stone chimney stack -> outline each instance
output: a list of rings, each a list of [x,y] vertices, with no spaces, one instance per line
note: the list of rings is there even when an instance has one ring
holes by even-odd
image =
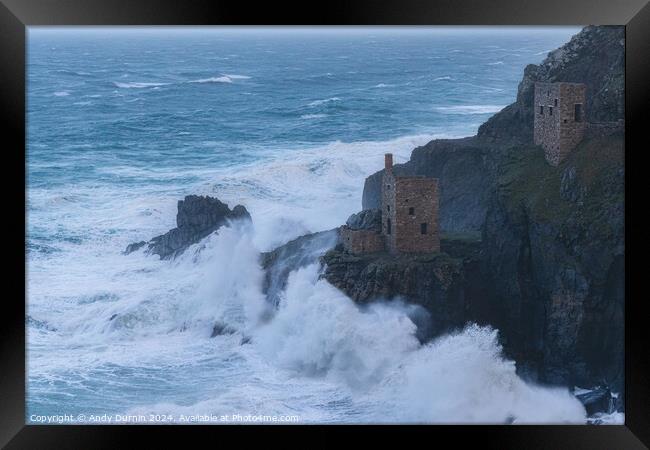
[[[390,153],[386,153],[385,156],[385,168],[386,172],[392,173],[393,163],[393,155]]]

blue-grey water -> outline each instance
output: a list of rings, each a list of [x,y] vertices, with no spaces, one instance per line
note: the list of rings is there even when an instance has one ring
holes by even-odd
[[[392,151],[398,163],[407,160],[412,149],[436,137],[471,136],[488,117],[513,101],[525,65],[538,62],[579,28],[428,28],[283,30],[221,29],[31,28],[28,33],[27,190],[27,421],[34,423],[49,415],[66,414],[82,422],[94,415],[161,415],[179,423],[183,416],[203,415],[211,421],[242,420],[233,415],[293,416],[301,422],[500,422],[585,422],[584,410],[565,387],[543,388],[524,382],[515,373],[515,362],[502,358],[496,330],[473,326],[423,347],[414,338],[414,326],[399,301],[361,309],[320,277],[315,265],[293,273],[275,316],[268,322],[258,320],[265,305],[258,255],[306,232],[332,229],[360,208],[364,178],[382,167],[384,152]],[[235,224],[206,239],[172,262],[139,252],[123,256],[125,245],[156,236],[175,226],[176,202],[187,194],[213,195],[230,204],[245,204],[253,217],[252,229]],[[236,334],[209,338],[215,321],[223,321],[238,330]]]

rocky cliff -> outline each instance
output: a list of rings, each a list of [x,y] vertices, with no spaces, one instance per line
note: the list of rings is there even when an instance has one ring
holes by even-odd
[[[422,306],[429,314],[427,323],[417,323],[419,336],[423,340],[462,327],[466,322],[471,310],[479,306],[480,296],[475,288],[484,284],[476,279],[480,276],[478,261],[480,246],[480,241],[475,237],[442,237],[441,244],[442,252],[433,254],[393,256],[383,252],[363,255],[352,255],[344,251],[340,245],[329,251],[321,258],[325,268],[323,277],[358,303],[366,303],[380,299],[385,300],[401,298],[412,304]]]
[[[622,27],[586,27],[567,44],[549,54],[541,64],[526,67],[515,101],[481,126],[476,136],[452,140],[436,140],[414,150],[408,162],[394,167],[397,174],[434,176],[440,179],[440,225],[443,233],[481,232],[480,257],[474,263],[471,277],[463,266],[452,276],[451,291],[436,284],[429,269],[415,277],[407,277],[408,266],[396,267],[378,277],[371,263],[359,271],[359,262],[326,257],[328,279],[355,298],[366,300],[368,291],[377,296],[404,295],[431,308],[432,313],[453,301],[462,302],[463,319],[494,324],[500,331],[505,351],[517,361],[520,372],[541,382],[588,386],[606,382],[621,392],[623,386],[624,244],[624,138],[622,132],[607,136],[589,135],[558,168],[547,165],[541,149],[532,145],[533,87],[536,81],[558,81],[581,82],[587,84],[586,118],[592,122],[611,122],[624,118],[624,31]],[[363,208],[379,207],[381,171],[365,180]],[[469,289],[469,283],[479,290],[479,296],[459,295]],[[457,322],[454,316],[448,316],[450,326]]]

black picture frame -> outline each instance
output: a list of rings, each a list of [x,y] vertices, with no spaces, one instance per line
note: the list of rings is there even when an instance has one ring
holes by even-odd
[[[650,445],[650,355],[643,295],[633,295],[630,289],[630,275],[639,269],[630,263],[630,202],[633,179],[639,179],[641,166],[632,152],[640,153],[647,149],[647,135],[641,130],[646,124],[649,95],[650,5],[644,0],[609,1],[605,0],[490,0],[450,0],[427,2],[415,0],[385,1],[361,1],[329,0],[325,2],[296,4],[292,3],[229,1],[115,0],[1,0],[0,7],[0,88],[0,111],[3,127],[4,192],[12,207],[4,214],[13,226],[5,239],[4,250],[11,253],[2,305],[0,391],[0,445],[12,448],[134,448],[133,431],[147,439],[147,447],[154,447],[156,441],[169,445],[175,441],[187,444],[192,437],[208,437],[209,442],[221,444],[224,432],[237,433],[243,441],[254,433],[273,434],[288,430],[295,439],[297,431],[319,433],[319,441],[308,441],[323,446],[336,434],[359,430],[383,439],[392,438],[403,444],[404,433],[435,446],[447,441],[460,448],[471,442],[480,448],[559,449],[642,449]],[[560,25],[614,24],[626,26],[626,149],[625,160],[626,182],[626,321],[625,325],[626,425],[610,426],[321,426],[282,427],[264,426],[59,426],[25,425],[25,282],[25,242],[17,238],[25,232],[25,102],[26,27],[38,25],[232,25],[237,24],[260,25]]]

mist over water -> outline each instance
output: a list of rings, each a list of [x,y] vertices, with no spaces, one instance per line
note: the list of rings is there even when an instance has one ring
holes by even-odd
[[[585,411],[565,388],[538,387],[524,382],[515,374],[515,363],[502,357],[497,330],[473,325],[421,346],[405,299],[388,299],[362,308],[319,277],[322,269],[316,263],[292,273],[276,310],[263,295],[259,255],[305,233],[335,228],[360,208],[364,178],[381,168],[385,151],[393,152],[397,163],[406,161],[413,148],[434,138],[469,136],[492,114],[512,101],[525,64],[540,62],[546,51],[566,42],[578,29],[552,28],[489,33],[447,32],[366,30],[347,33],[306,33],[297,38],[289,32],[269,35],[240,31],[166,31],[155,32],[30,29],[28,38],[27,337],[28,380],[27,419],[33,414],[230,414],[296,415],[304,422],[426,423],[585,422]],[[233,206],[240,202],[250,211],[254,224],[233,223],[195,245],[173,261],[161,261],[140,251],[123,256],[125,245],[161,234],[174,227],[177,201],[187,194],[212,195]],[[228,326],[229,333],[210,338],[215,322]]]

